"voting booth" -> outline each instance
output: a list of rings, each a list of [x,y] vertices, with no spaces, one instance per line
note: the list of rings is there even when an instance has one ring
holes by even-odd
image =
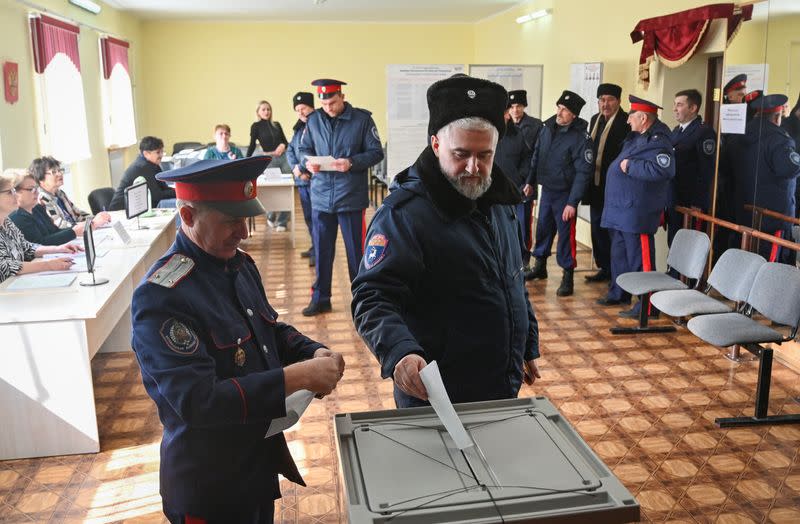
[[[429,407],[336,415],[334,419],[344,507],[352,524],[381,523],[410,523],[571,522],[616,523],[639,521],[639,504],[551,403],[544,397],[531,398],[461,404],[454,407],[475,445],[462,450],[452,440],[433,409]]]

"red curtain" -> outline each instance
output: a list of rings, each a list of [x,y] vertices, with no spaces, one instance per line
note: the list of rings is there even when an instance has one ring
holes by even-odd
[[[633,43],[643,41],[639,64],[639,78],[646,88],[649,83],[649,67],[655,54],[666,66],[677,67],[691,58],[705,35],[712,20],[724,18],[728,20],[728,44],[742,22],[751,18],[753,5],[744,6],[739,13],[734,13],[734,3],[709,5],[663,16],[643,20],[639,22],[630,35]]]
[[[80,63],[78,45],[78,35],[80,31],[78,26],[44,15],[40,15],[30,19],[35,70],[38,74],[42,74],[57,53],[65,53],[72,62],[80,72]]]
[[[129,74],[128,53],[129,43],[124,41],[109,37],[101,38],[101,51],[103,63],[103,75],[105,79],[109,79],[113,69],[117,64],[121,64]]]

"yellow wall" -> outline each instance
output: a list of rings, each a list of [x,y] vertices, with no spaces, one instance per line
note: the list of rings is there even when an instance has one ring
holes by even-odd
[[[349,82],[345,89],[346,99],[355,106],[370,110],[380,131],[386,137],[386,68],[387,64],[440,63],[468,64],[473,58],[473,26],[469,24],[349,24],[283,23],[249,22],[145,21],[142,27],[143,49],[141,57],[145,67],[146,82],[141,86],[148,102],[145,108],[143,132],[163,137],[169,151],[175,141],[213,141],[213,125],[227,122],[232,128],[232,141],[246,147],[251,123],[256,119],[255,111],[258,100],[267,99],[273,106],[275,120],[280,121],[290,138],[295,118],[290,97],[298,90],[311,91],[310,82],[317,78],[334,78]]]
[[[3,167],[27,167],[32,159],[40,155],[36,124],[34,93],[32,82],[33,66],[31,43],[27,20],[27,16],[31,9],[13,0],[0,0],[0,62],[12,61],[19,63],[20,94],[18,103],[12,105],[0,100],[0,143]],[[70,166],[74,177],[72,183],[74,194],[70,195],[83,207],[87,208],[86,197],[93,188],[110,185],[108,158],[103,136],[100,90],[101,68],[98,47],[99,32],[82,25],[79,42],[82,75],[91,153],[91,158]],[[64,0],[36,0],[36,4],[46,9],[49,13],[102,29],[112,35],[131,42],[130,62],[133,69],[132,74],[134,84],[142,71],[137,57],[137,49],[139,42],[139,19],[104,5],[101,14],[96,16],[70,5]],[[135,110],[139,115],[144,105],[141,93],[134,87]],[[126,155],[130,158],[137,153],[134,146]]]

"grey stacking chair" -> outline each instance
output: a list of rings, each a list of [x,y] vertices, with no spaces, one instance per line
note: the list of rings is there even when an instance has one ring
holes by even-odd
[[[734,310],[729,305],[708,295],[712,288],[725,298],[736,303],[745,303],[757,273],[766,260],[758,254],[738,249],[728,249],[723,253],[710,273],[704,293],[696,289],[667,290],[654,293],[651,297],[651,304],[660,311],[672,317],[678,318],[704,314],[725,313]]]
[[[613,334],[623,334],[665,332],[676,331],[674,326],[648,326],[648,312],[650,304],[650,294],[657,291],[669,290],[688,289],[688,286],[681,281],[661,272],[655,271],[648,272],[631,272],[618,275],[616,282],[622,289],[631,294],[639,297],[641,308],[638,326],[629,328],[625,327],[610,328]],[[710,247],[709,237],[703,232],[689,229],[681,229],[676,234],[669,252],[667,260],[668,269],[673,269],[682,275],[699,283],[705,267]]]
[[[739,345],[759,357],[759,366],[754,417],[717,418],[714,423],[719,427],[748,426],[755,425],[800,423],[800,415],[767,415],[773,355],[773,349],[760,344],[779,343],[795,339],[800,321],[800,268],[779,263],[764,263],[759,270],[749,293],[746,306],[743,313],[734,312],[697,316],[689,320],[687,327],[691,332],[704,341],[719,347]],[[759,313],[775,324],[788,327],[788,335],[752,319],[753,312]]]

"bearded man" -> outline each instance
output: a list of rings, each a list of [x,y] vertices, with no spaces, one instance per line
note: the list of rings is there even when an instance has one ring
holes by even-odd
[[[447,391],[453,403],[515,398],[523,381],[531,385],[539,375],[535,359],[539,357],[537,322],[524,285],[521,254],[523,241],[513,208],[522,201],[518,188],[493,164],[497,143],[506,126],[503,118],[509,96],[500,84],[463,75],[457,75],[434,83],[428,90],[430,144],[411,167],[396,176],[391,192],[376,213],[368,231],[364,257],[352,285],[354,326],[380,362],[382,378],[393,378],[395,402],[399,408],[427,405],[427,393],[418,373],[428,363],[436,359]]]

